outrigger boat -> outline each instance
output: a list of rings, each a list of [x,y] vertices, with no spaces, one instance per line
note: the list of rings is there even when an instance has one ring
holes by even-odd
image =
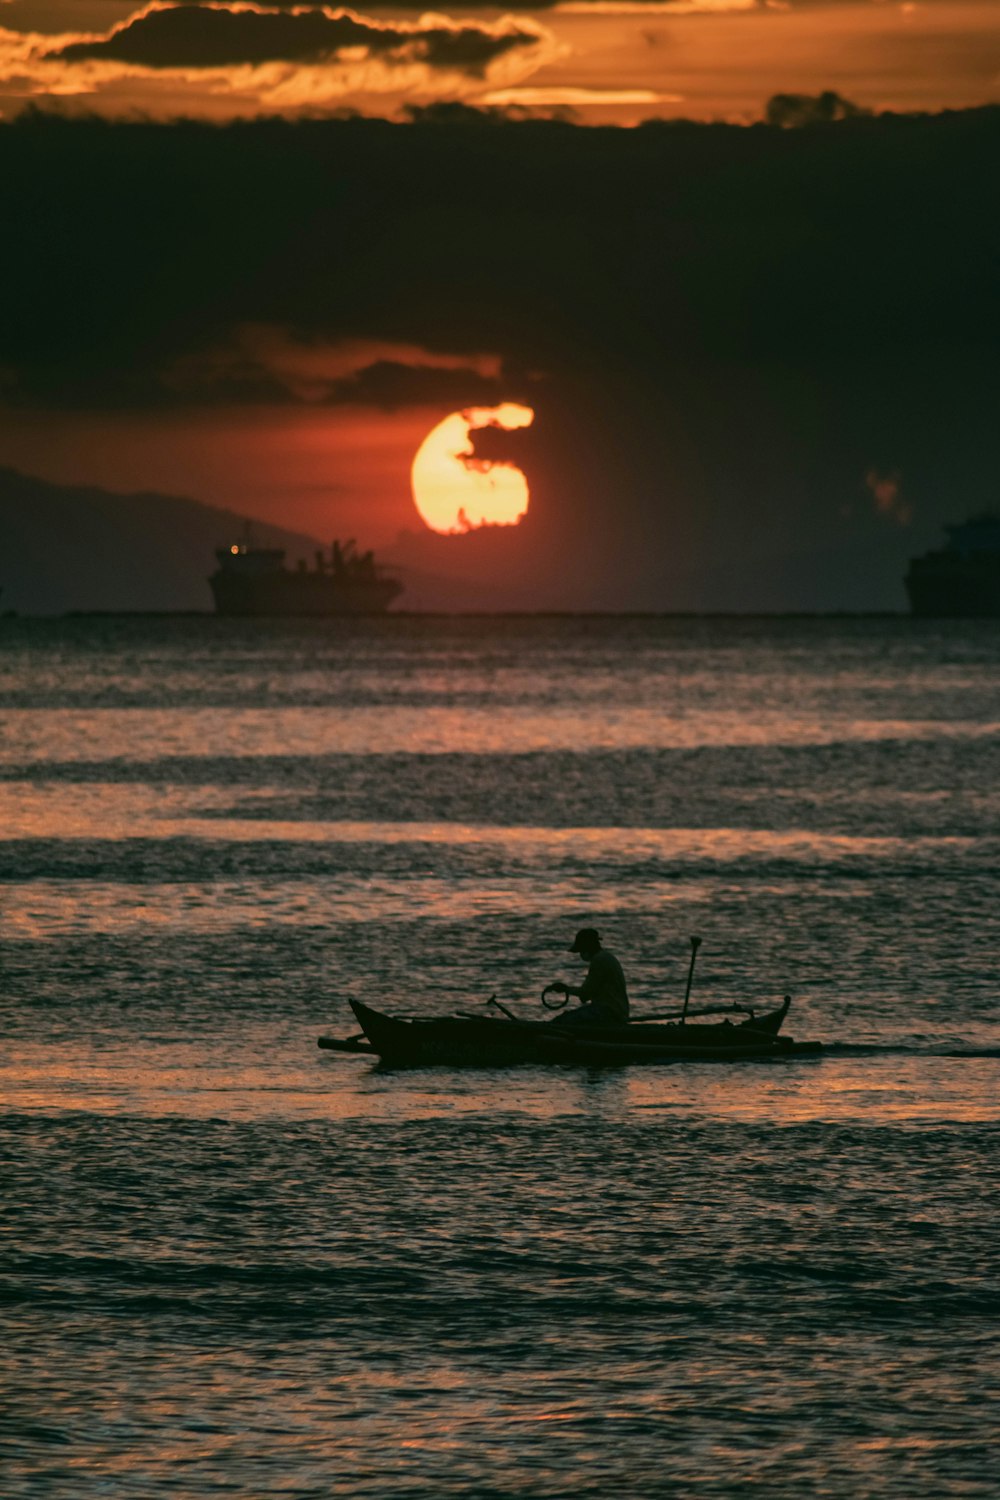
[[[486,1005],[496,1007],[503,1015],[461,1012],[449,1017],[392,1017],[354,1000],[349,1002],[362,1031],[349,1038],[319,1037],[318,1046],[335,1051],[376,1056],[387,1067],[468,1066],[490,1067],[531,1064],[599,1067],[691,1061],[732,1061],[814,1055],[822,1050],[821,1043],[799,1043],[779,1035],[791,1002],[786,994],[781,1006],[759,1015],[750,1006],[715,1005],[688,1012],[695,962],[701,939],[693,935],[683,1010],[608,1026],[521,1020],[493,997]],[[553,1011],[567,1004],[567,986],[556,982],[542,991],[542,1004]],[[710,1023],[689,1022],[688,1017],[723,1014],[726,1019]],[[553,1002],[546,997],[555,990],[563,997]],[[734,1023],[729,1017],[735,1013],[746,1018]]]
[[[349,1001],[362,1033],[346,1038],[319,1037],[317,1045],[328,1050],[376,1056],[385,1067],[465,1066],[490,1067],[530,1064],[598,1067],[690,1061],[734,1061],[814,1055],[822,1050],[820,1043],[798,1043],[779,1034],[791,1002],[787,995],[780,1007],[760,1014],[739,1005],[710,1007],[697,1011],[677,1012],[674,1019],[637,1020],[620,1026],[561,1026],[558,1021],[524,1021],[501,1006],[502,1016],[461,1012],[449,1017],[393,1017],[354,1000]],[[726,1019],[708,1024],[687,1018],[726,1012]],[[729,1018],[732,1013],[745,1017],[737,1022]]]

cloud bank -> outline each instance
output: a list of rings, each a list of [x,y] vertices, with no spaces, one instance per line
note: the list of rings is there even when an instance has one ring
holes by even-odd
[[[277,325],[241,324],[223,341],[179,357],[164,368],[159,381],[164,398],[195,404],[244,402],[293,403],[312,405],[365,405],[392,412],[406,406],[447,405],[463,407],[472,399],[485,404],[499,401],[503,389],[501,359],[489,354],[452,354],[389,341],[304,339]]]
[[[166,103],[173,113],[205,112],[225,116],[227,98],[236,113],[330,108],[365,96],[395,94],[404,98],[466,97],[487,86],[508,87],[520,82],[560,51],[547,30],[529,17],[455,20],[428,12],[415,21],[380,21],[346,8],[305,6],[277,9],[252,3],[170,4],[157,0],[102,34],[48,35],[0,31],[0,85],[8,95],[85,102],[88,107],[123,113]]]
[[[426,18],[416,25],[392,25],[367,19],[351,11],[307,8],[279,11],[245,3],[190,5],[153,4],[104,36],[69,44],[46,55],[62,62],[111,61],[153,69],[256,67],[275,62],[317,63],[356,52],[367,57],[389,55],[404,61],[420,61],[428,66],[481,74],[494,59],[518,47],[537,44],[539,32],[522,24],[462,25],[443,18]]]

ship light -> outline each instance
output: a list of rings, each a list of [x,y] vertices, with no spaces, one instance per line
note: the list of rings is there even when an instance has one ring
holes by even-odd
[[[233,544],[230,549],[232,554],[238,554],[240,550],[239,545]]]

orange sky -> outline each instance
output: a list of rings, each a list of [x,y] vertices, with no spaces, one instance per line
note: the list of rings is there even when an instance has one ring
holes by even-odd
[[[424,530],[410,494],[410,466],[420,442],[446,413],[439,409],[411,408],[400,414],[353,408],[241,406],[165,413],[78,412],[9,412],[0,407],[0,462],[55,483],[90,484],[125,492],[149,490],[194,498],[328,540],[334,534],[359,536],[367,545],[382,546],[402,530]]]
[[[835,90],[868,108],[902,110],[966,107],[1000,98],[1000,31],[996,0],[634,0],[573,0],[532,11],[462,5],[435,7],[437,44],[429,42],[428,22],[418,9],[363,5],[350,13],[362,26],[346,45],[315,55],[266,40],[245,51],[245,34],[260,18],[244,0],[214,0],[218,26],[234,40],[223,51],[241,61],[222,63],[199,42],[165,48],[160,0],[142,10],[133,0],[0,0],[0,112],[8,116],[29,102],[118,114],[142,111],[158,118],[181,114],[220,119],[266,112],[321,113],[349,107],[373,114],[396,115],[405,104],[451,100],[548,112],[568,107],[582,123],[633,123],[652,116],[753,121],[771,93]],[[108,40],[115,28],[127,28],[143,61],[121,58]],[[395,33],[392,47],[384,46],[387,30]],[[460,41],[480,43],[468,53]]]

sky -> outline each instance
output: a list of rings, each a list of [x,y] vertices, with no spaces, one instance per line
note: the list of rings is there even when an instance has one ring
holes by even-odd
[[[322,113],[347,108],[394,118],[408,104],[447,101],[541,112],[568,108],[582,123],[634,124],[649,117],[752,122],[773,93],[834,91],[871,110],[964,108],[998,100],[1000,50],[996,0],[567,0],[541,5],[518,0],[508,6],[359,5],[355,8],[226,2],[138,5],[132,0],[0,0],[0,108],[7,116],[30,101],[121,116],[136,111],[159,118],[183,115],[219,120],[265,113]]]
[[[0,169],[10,227],[0,242],[0,463],[57,483],[182,494],[325,539],[348,535],[432,569],[505,580],[519,602],[612,607],[888,604],[907,553],[997,494],[997,208],[992,186],[1000,141],[1000,28],[994,3],[788,0],[487,7],[346,9],[234,3],[132,6],[115,0],[0,0]],[[477,424],[464,463],[471,474],[524,475],[531,501],[520,525],[446,538],[429,533],[411,491],[411,464],[429,434],[456,412],[519,407],[535,417],[511,432]]]

